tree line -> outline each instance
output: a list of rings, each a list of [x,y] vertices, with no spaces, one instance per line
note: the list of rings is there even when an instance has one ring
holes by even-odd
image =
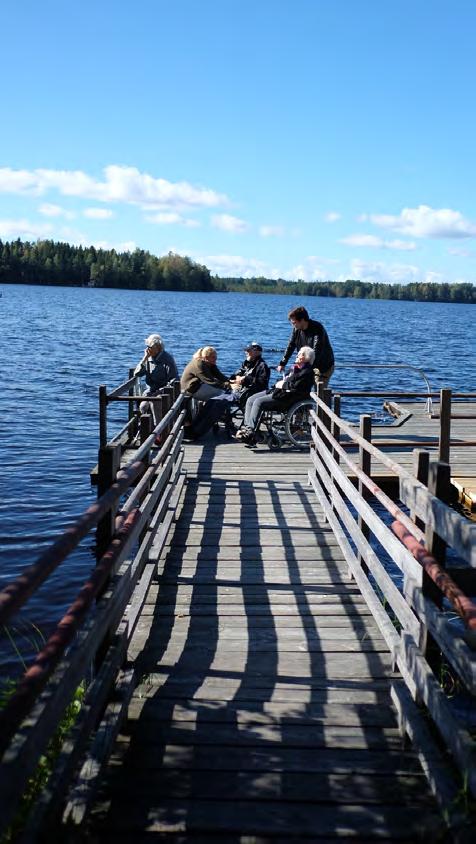
[[[31,243],[18,240],[11,242],[0,242],[0,283],[12,283],[69,286],[161,290],[210,291],[214,289],[209,269],[187,258],[171,253],[159,258],[146,251],[138,249],[132,252],[119,253],[114,250],[97,249],[93,246],[73,246],[67,243],[42,240]]]
[[[0,243],[0,283],[8,283],[158,290],[241,292],[286,294],[298,297],[307,296],[471,303],[476,303],[476,286],[470,283],[439,283],[417,282],[406,284],[371,283],[358,280],[311,282],[300,280],[293,282],[284,279],[250,278],[223,278],[212,276],[208,268],[190,259],[171,252],[159,258],[144,250],[118,253],[114,250],[97,249],[93,246],[73,246],[67,243],[41,240],[31,243],[18,240]]]

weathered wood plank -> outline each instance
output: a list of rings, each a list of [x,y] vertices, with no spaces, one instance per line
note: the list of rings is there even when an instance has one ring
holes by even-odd
[[[241,726],[258,724],[275,725],[298,724],[302,726],[319,724],[323,725],[366,727],[389,727],[398,728],[395,710],[366,704],[361,705],[336,703],[328,704],[310,703],[304,704],[294,703],[290,704],[265,702],[253,705],[249,702],[245,705],[237,701],[223,702],[213,700],[177,702],[158,698],[145,698],[135,695],[129,708],[129,717],[135,722],[147,710],[146,718],[158,721],[190,721],[201,725],[210,723],[226,723]]]
[[[163,797],[208,799],[211,793],[215,799],[227,800],[232,795],[237,799],[268,801],[273,800],[292,800],[297,802],[355,804],[359,805],[385,803],[392,805],[404,804],[408,806],[419,806],[423,809],[433,804],[425,788],[423,776],[418,774],[372,776],[368,775],[332,774],[270,771],[257,777],[255,772],[239,771],[206,772],[206,776],[197,776],[195,771],[168,768],[157,773],[152,784],[149,771],[135,771],[133,787],[134,800],[147,796],[151,801],[159,792]],[[122,769],[117,768],[115,778],[119,792],[126,798],[130,787]]]
[[[293,680],[304,681],[325,677],[331,680],[337,679],[372,678],[388,678],[391,673],[391,655],[383,653],[350,654],[332,653],[295,654],[281,653],[276,661],[270,659],[268,655],[260,653],[253,654],[252,658],[232,652],[227,654],[191,653],[184,652],[174,661],[167,662],[156,658],[153,652],[145,651],[142,655],[140,664],[144,672],[156,670],[159,664],[161,670],[171,672],[177,677],[185,675],[201,680],[206,676],[243,676],[246,672],[246,683],[250,685],[271,683],[276,680]]]
[[[295,682],[277,682],[270,685],[242,687],[239,680],[226,678],[218,680],[213,677],[205,677],[201,684],[197,685],[192,678],[171,678],[166,674],[160,676],[152,672],[144,675],[136,690],[136,695],[145,698],[154,698],[160,696],[160,700],[187,701],[214,701],[219,705],[222,701],[229,704],[245,702],[247,706],[258,704],[262,707],[273,703],[300,704],[327,704],[331,706],[342,703],[355,705],[370,704],[375,708],[388,710],[390,683],[387,679],[367,679],[357,678],[350,681],[331,681],[325,678],[314,678],[311,683]]]
[[[428,836],[433,836],[442,831],[442,822],[437,814],[428,809],[422,817],[421,808],[407,808],[386,805],[378,808],[348,804],[341,808],[337,805],[319,805],[278,801],[261,802],[256,801],[173,800],[169,798],[158,803],[155,798],[150,804],[145,800],[132,803],[129,809],[119,800],[108,826],[123,832],[139,828],[151,833],[158,833],[184,831],[191,832],[209,830],[253,835],[258,834],[286,833],[295,838],[302,835],[319,837],[323,835],[373,837],[376,828],[380,837],[403,836],[407,840],[421,838],[424,829]]]

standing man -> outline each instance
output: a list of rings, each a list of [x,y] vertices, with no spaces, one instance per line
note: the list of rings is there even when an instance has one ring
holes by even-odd
[[[335,368],[333,350],[327,333],[323,325],[319,322],[311,319],[305,307],[299,306],[289,312],[288,317],[293,329],[290,339],[277,369],[281,372],[294,351],[298,351],[304,346],[311,347],[315,353],[314,366],[314,371],[316,383],[322,381],[326,387]]]

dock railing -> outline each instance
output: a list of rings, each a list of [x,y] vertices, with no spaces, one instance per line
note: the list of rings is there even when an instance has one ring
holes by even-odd
[[[336,368],[341,369],[376,370],[405,370],[417,373],[424,382],[426,387],[426,410],[429,415],[432,411],[432,399],[431,395],[432,391],[429,379],[422,368],[406,363],[393,363],[389,364],[353,362],[339,361],[336,364]]]
[[[79,824],[95,790],[96,777],[112,746],[134,686],[134,669],[127,661],[128,648],[160,554],[173,521],[185,479],[182,447],[185,400],[176,382],[155,399],[161,419],[155,426],[146,413],[131,462],[124,462],[119,437],[99,448],[98,498],[38,559],[0,592],[0,627],[5,627],[85,537],[97,528],[97,564],[46,642],[17,683],[0,714],[0,838],[14,822],[25,791],[79,687],[83,689],[84,697],[77,719],[53,765],[52,773],[33,807],[21,840],[38,841],[38,830],[54,829],[66,805],[65,820]],[[125,395],[114,390],[109,399]],[[87,761],[81,761],[88,750]]]
[[[417,748],[432,787],[447,811],[456,806],[459,784],[447,779],[443,762],[449,753],[469,795],[476,796],[476,721],[474,717],[476,689],[476,603],[467,596],[476,592],[476,525],[450,507],[450,473],[448,464],[440,461],[430,462],[429,453],[417,449],[414,453],[414,472],[410,473],[371,443],[371,417],[362,414],[358,430],[340,417],[340,397],[319,385],[312,429],[310,482],[339,543],[349,568],[349,574],[357,583],[386,641],[402,679],[393,682],[392,697],[399,714],[402,732],[408,734]],[[399,480],[398,503],[387,496],[372,477],[372,469],[379,462]],[[467,721],[450,698],[444,684],[449,678],[466,710]],[[355,447],[353,455],[343,446],[342,438]],[[453,558],[450,566],[446,559],[450,548]]]

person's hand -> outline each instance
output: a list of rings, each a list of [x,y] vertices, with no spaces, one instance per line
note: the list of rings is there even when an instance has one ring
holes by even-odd
[[[279,364],[276,368],[276,369],[278,372],[282,372],[284,369],[284,365]]]
[[[242,376],[235,376],[235,377],[232,381],[232,383],[234,383],[238,385],[239,386],[241,385],[244,379],[244,377]]]

